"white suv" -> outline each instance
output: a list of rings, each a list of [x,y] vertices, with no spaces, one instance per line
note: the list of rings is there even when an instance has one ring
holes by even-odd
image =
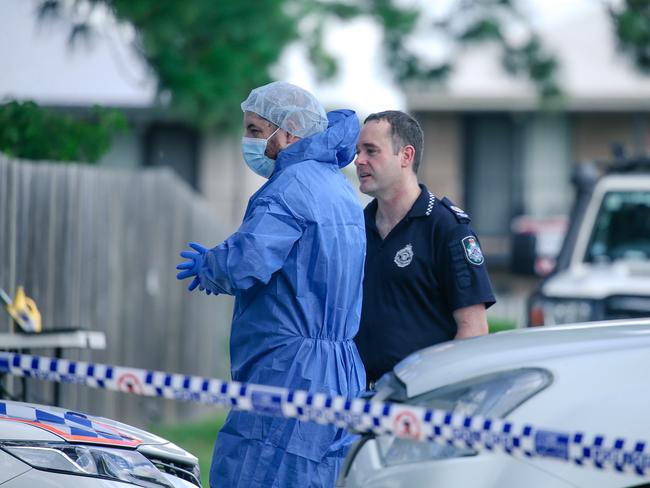
[[[557,269],[544,280],[529,300],[528,326],[548,325],[610,319],[650,317],[650,173],[636,171],[633,165],[626,171],[611,172],[598,180],[592,191],[586,192],[583,203],[574,213],[564,245],[559,257]]]
[[[471,416],[506,419],[516,425],[529,425],[536,429],[550,429],[556,432],[581,432],[588,436],[604,435],[609,441],[624,439],[627,447],[643,440],[650,447],[650,423],[647,418],[650,407],[650,320],[632,320],[514,330],[482,337],[448,342],[425,349],[408,357],[382,378],[376,396],[381,399]],[[350,488],[442,488],[461,487],[484,488],[638,488],[650,486],[650,465],[645,468],[645,476],[625,474],[543,457],[514,457],[502,452],[477,451],[433,442],[416,442],[385,435],[379,436],[365,434],[349,454],[338,486]]]

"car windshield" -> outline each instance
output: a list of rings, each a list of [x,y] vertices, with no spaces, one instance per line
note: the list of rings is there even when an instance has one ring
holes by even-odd
[[[644,191],[636,191],[634,192],[608,192],[605,196],[601,205],[587,250],[585,261],[593,263],[621,260],[650,260],[650,192]]]

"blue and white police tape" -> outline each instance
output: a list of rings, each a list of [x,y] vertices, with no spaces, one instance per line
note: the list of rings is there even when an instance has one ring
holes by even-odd
[[[582,466],[644,476],[650,476],[650,442],[612,438],[580,432],[561,432],[541,429],[530,425],[513,423],[505,420],[462,415],[414,406],[329,395],[260,385],[248,384],[194,376],[4,352],[0,352],[0,373],[59,382],[81,384],[92,387],[144,395],[226,406],[246,411],[326,424],[332,424],[357,431],[391,435],[416,441],[434,441],[478,451],[500,451],[510,455],[530,458],[537,457],[556,459]]]

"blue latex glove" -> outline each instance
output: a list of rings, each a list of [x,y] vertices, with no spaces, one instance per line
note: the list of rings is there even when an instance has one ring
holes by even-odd
[[[181,251],[180,256],[188,260],[176,266],[176,269],[181,270],[177,275],[177,279],[182,280],[193,276],[194,278],[188,286],[188,291],[193,291],[198,286],[201,291],[206,289],[200,284],[198,273],[203,263],[206,253],[208,249],[198,243],[192,242],[188,244],[195,251]],[[206,294],[211,295],[211,290],[206,290]]]

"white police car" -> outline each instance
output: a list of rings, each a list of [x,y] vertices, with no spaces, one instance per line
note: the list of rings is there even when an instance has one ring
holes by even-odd
[[[197,458],[166,440],[149,433],[115,421],[91,416],[54,407],[0,400],[0,486],[10,488],[63,487],[98,488],[124,487],[128,485],[150,488],[191,488],[200,487],[200,476]]]
[[[604,435],[606,439],[623,440],[634,447],[639,440],[647,441],[645,474],[641,477],[632,471],[628,474],[534,455],[514,457],[504,453],[481,451],[430,442],[416,442],[388,436],[364,436],[349,453],[338,486],[376,488],[464,487],[481,488],[525,488],[574,487],[625,488],[650,487],[650,375],[650,320],[628,320],[509,331],[478,338],[449,342],[425,349],[408,357],[380,380],[376,398],[444,410],[465,415],[504,418],[513,423],[561,432],[583,432],[590,435]]]
[[[528,322],[529,326],[552,325],[588,321],[650,317],[650,159],[630,160],[613,166],[605,175],[596,180],[594,175],[575,179],[579,190],[569,229],[558,259],[555,271],[544,279],[528,302]]]

